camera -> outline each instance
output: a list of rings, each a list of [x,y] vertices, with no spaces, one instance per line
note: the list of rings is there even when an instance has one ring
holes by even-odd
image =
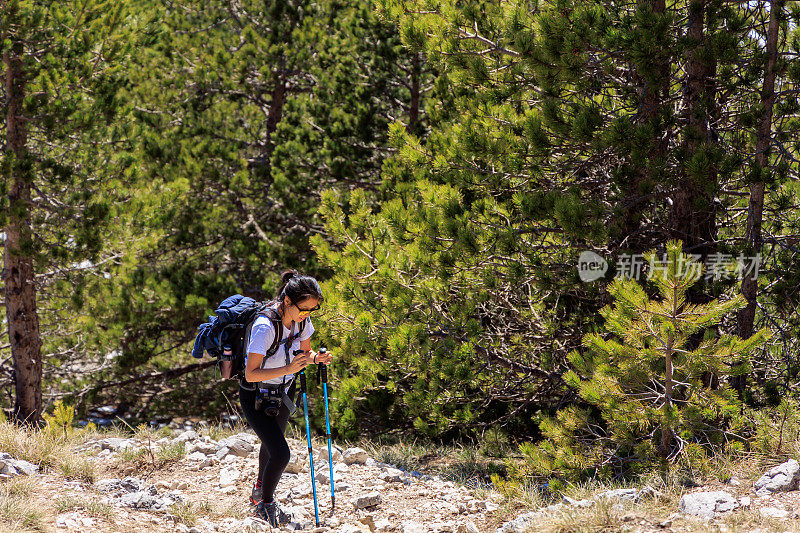
[[[283,403],[282,392],[278,390],[266,389],[261,389],[255,403],[255,408],[257,411],[262,409],[267,416],[277,416]]]

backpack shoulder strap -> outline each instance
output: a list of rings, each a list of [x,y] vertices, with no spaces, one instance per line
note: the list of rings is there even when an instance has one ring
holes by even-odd
[[[273,341],[270,347],[266,351],[265,358],[271,357],[277,350],[282,339],[283,323],[281,318],[278,312],[267,304],[266,304],[262,310],[258,315],[267,317],[272,323],[274,331]]]

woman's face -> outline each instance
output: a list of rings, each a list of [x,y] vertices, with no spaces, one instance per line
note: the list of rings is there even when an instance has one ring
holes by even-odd
[[[319,308],[319,299],[312,296],[310,296],[294,305],[288,297],[285,297],[284,303],[285,315],[291,320],[298,323],[307,318],[315,311]]]

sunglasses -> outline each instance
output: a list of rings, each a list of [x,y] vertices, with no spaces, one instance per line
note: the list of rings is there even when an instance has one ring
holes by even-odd
[[[297,308],[300,313],[307,313],[309,314],[316,311],[320,309],[321,306],[318,303],[314,308],[308,309],[304,309],[296,305]]]

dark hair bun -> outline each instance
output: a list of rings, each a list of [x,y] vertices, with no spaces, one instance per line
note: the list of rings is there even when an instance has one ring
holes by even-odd
[[[292,303],[296,305],[309,297],[314,297],[318,299],[321,304],[323,298],[321,289],[318,283],[313,277],[302,275],[295,270],[286,270],[281,276],[281,286],[277,294],[277,299],[282,302],[285,297],[288,297]]]
[[[281,284],[284,285],[291,279],[298,275],[297,271],[293,270],[284,271],[281,277]]]

